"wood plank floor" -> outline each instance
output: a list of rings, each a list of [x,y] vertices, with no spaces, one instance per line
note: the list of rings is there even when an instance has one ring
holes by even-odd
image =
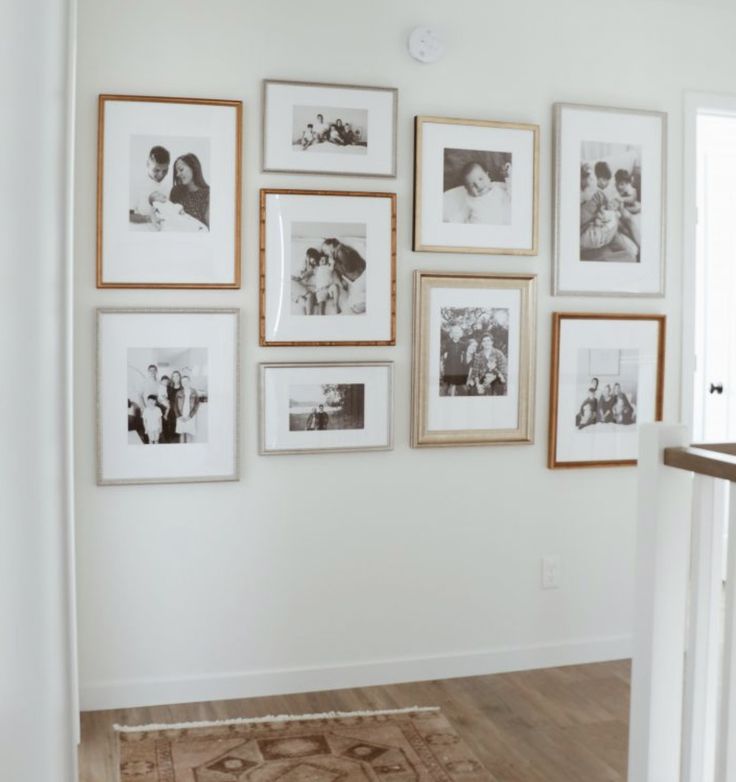
[[[411,706],[439,706],[490,773],[493,782],[625,782],[626,772],[630,666],[628,660],[496,675],[292,695],[109,711],[88,712],[82,715],[82,740],[80,750],[80,782],[115,782],[113,723],[134,724],[211,720],[268,715],[397,708]]]

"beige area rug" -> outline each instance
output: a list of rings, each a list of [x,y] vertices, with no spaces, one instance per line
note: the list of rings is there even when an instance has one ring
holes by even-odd
[[[134,728],[117,726],[120,782],[290,782],[490,782],[491,778],[438,709],[414,709],[409,710],[270,717],[260,719],[174,725],[153,725]]]

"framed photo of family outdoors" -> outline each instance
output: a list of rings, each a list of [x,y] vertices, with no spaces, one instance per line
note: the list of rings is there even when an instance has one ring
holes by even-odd
[[[554,108],[555,132],[555,194],[553,295],[663,296],[666,210],[666,134],[667,116],[664,112],[608,108],[570,104],[556,104]]]
[[[393,362],[334,363],[280,363],[260,365],[260,453],[265,455],[348,451],[387,450],[392,448],[393,414]]]
[[[395,345],[396,334],[396,195],[389,193],[262,189],[260,195],[260,344],[264,346],[350,345]]]
[[[265,80],[263,84],[263,98],[262,167],[264,172],[309,173],[387,177],[396,177],[396,138],[398,90],[394,88],[312,83],[292,81]]]
[[[484,445],[533,442],[535,345],[536,276],[528,274],[461,273],[425,272],[415,271],[414,276],[414,337],[411,447],[436,446]]]
[[[97,267],[98,288],[240,288],[241,279],[241,239],[240,230],[243,108],[240,101],[109,95],[100,95],[98,121]]]
[[[522,255],[536,255],[538,242],[539,156],[539,126],[527,124],[417,116],[415,120],[415,193],[413,250],[420,251]]]
[[[148,309],[103,308],[97,310],[97,436],[98,442],[97,481],[99,485],[238,480],[238,381],[239,309]]]
[[[665,315],[553,313],[549,448],[548,467],[597,467],[635,465],[638,457],[638,424],[662,420],[663,401],[665,340]]]

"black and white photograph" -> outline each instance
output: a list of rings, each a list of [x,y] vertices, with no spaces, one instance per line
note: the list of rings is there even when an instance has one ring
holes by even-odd
[[[554,106],[555,155],[554,168],[553,295],[620,296],[662,296],[664,292],[666,197],[667,115],[663,112],[559,103]]]
[[[263,88],[262,169],[267,172],[301,173],[387,177],[396,177],[396,141],[398,90],[390,87],[346,85],[277,80],[264,80]]]
[[[241,101],[138,96],[100,95],[98,102],[97,288],[240,288],[241,279],[241,195],[243,106]]]
[[[580,240],[580,261],[608,261],[628,263],[639,262],[641,242],[642,182],[641,145],[584,141],[581,145]]]
[[[291,228],[292,243],[291,250],[292,268],[291,285],[292,315],[363,315],[367,312],[366,223],[345,223],[293,222]]]
[[[393,362],[331,362],[327,363],[276,363],[260,365],[259,405],[260,415],[260,453],[264,455],[279,454],[313,454],[341,451],[388,450],[393,446]]]
[[[293,121],[292,142],[294,151],[316,153],[327,152],[335,154],[351,154],[366,155],[368,150],[368,112],[363,109],[327,106],[305,106],[299,105],[293,107]]]
[[[365,385],[361,383],[343,384],[295,385],[289,388],[289,431],[353,430],[364,428],[365,416]]]
[[[443,199],[443,221],[448,223],[502,225],[509,225],[511,220],[512,174],[512,156],[511,152],[445,148],[444,154]]]
[[[459,307],[441,307],[440,365],[440,396],[507,396],[508,385],[509,308]]]
[[[595,430],[596,432],[615,431],[622,426],[630,426],[636,423],[637,392],[639,360],[638,349],[595,349],[581,348],[578,352],[578,397],[581,401],[579,409],[575,416],[575,425],[578,430]]]
[[[128,353],[128,382],[127,395],[128,443],[134,445],[160,445],[206,443],[208,434],[208,399],[207,348],[129,348]]]
[[[130,142],[130,197],[128,215],[130,229],[136,231],[187,232],[191,233],[206,232],[210,230],[209,139],[144,136],[132,135]]]
[[[260,193],[260,302],[259,341],[262,346],[363,345],[394,345],[396,336],[396,195],[392,193],[277,189],[262,189]]]
[[[102,308],[97,310],[97,481],[99,485],[225,481],[238,480],[239,428],[238,372],[239,310],[224,308]]]

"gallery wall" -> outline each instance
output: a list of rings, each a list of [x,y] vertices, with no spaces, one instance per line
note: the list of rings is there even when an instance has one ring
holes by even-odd
[[[531,0],[497,4],[481,0],[376,0],[370,3],[245,3],[240,0],[160,0],[155,4],[80,0],[76,208],[76,396],[79,643],[82,706],[92,708],[232,697],[488,672],[623,657],[629,653],[632,627],[636,472],[632,468],[549,471],[546,467],[549,384],[550,314],[555,311],[646,312],[667,314],[665,420],[679,419],[683,93],[687,90],[731,92],[736,56],[729,33],[735,16],[717,3],[627,1]],[[99,92],[242,99],[245,106],[243,204],[243,289],[238,291],[105,291],[95,289],[96,98]],[[241,307],[242,325],[240,442],[242,478],[238,483],[100,487],[95,484],[95,306],[197,306]],[[539,275],[535,441],[534,445],[410,450],[411,276],[414,269],[531,272]],[[552,105],[557,100],[669,112],[666,298],[642,299],[551,297]],[[394,191],[398,194],[398,340],[395,348],[258,348],[258,190],[261,186]],[[416,114],[538,123],[541,127],[540,251],[535,258],[411,252],[413,119]],[[387,86],[399,88],[398,177],[382,180],[260,173],[261,79],[274,78]],[[262,457],[257,454],[257,366],[260,361],[385,360],[395,361],[395,449],[390,452]],[[447,56],[431,67],[412,61],[406,50],[406,35],[417,24],[431,24],[447,38]],[[540,590],[540,560],[545,554],[561,557],[561,588]]]

